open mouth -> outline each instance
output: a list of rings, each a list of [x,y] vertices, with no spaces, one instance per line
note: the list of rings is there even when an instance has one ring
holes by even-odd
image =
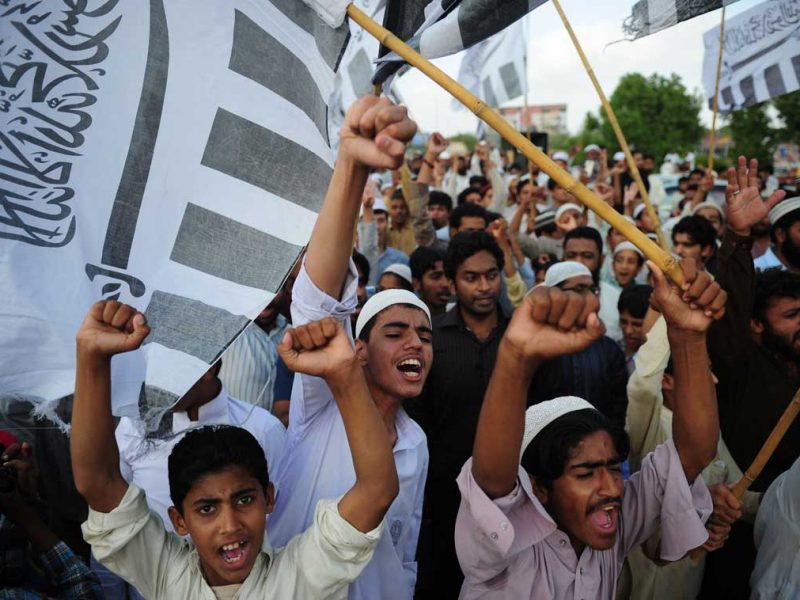
[[[589,518],[592,523],[603,535],[607,535],[615,533],[617,528],[619,513],[619,504],[609,504],[596,509],[589,513]]]
[[[224,545],[218,551],[222,559],[226,569],[234,570],[242,568],[246,561],[250,548],[249,542],[244,540]]]
[[[402,374],[404,378],[410,381],[418,381],[421,379],[423,370],[421,361],[414,358],[409,358],[402,361],[398,364],[397,368]]]

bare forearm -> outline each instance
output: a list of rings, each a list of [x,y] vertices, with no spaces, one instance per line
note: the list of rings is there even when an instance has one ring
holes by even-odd
[[[716,453],[719,430],[716,395],[710,369],[710,363],[704,335],[669,328],[668,333],[671,354],[674,366],[675,389],[673,403],[673,439],[688,481],[692,482],[713,459]]]
[[[522,441],[527,390],[536,368],[515,355],[501,342],[494,369],[484,400],[477,429],[473,454],[472,472],[477,483],[491,499],[509,494],[514,487],[519,467],[519,453]]]
[[[114,434],[114,424],[111,412],[111,358],[78,351],[77,361],[76,384],[72,415],[70,442],[71,457],[76,486],[92,508],[101,512],[109,512],[119,504],[127,489],[127,484],[122,477],[119,468],[119,455]]]
[[[369,531],[379,524],[398,492],[399,486],[393,455],[386,426],[372,398],[361,368],[356,363],[345,373],[341,373],[328,381],[342,416],[351,452],[356,479],[355,484],[341,500],[339,506],[340,515],[360,531]]]
[[[369,170],[344,156],[340,156],[332,177],[325,200],[316,222],[306,254],[306,269],[313,282],[323,291],[333,297],[340,299],[353,246],[352,231],[357,218],[362,195]]]

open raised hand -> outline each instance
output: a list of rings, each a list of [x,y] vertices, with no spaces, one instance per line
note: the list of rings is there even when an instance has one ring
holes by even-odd
[[[504,337],[504,344],[520,358],[527,361],[542,361],[582,351],[605,333],[605,327],[598,317],[599,301],[595,295],[565,292],[555,287],[540,286],[533,289],[526,297],[522,305],[516,309]]]
[[[764,202],[761,197],[758,186],[758,163],[757,159],[751,159],[748,170],[747,159],[743,156],[739,156],[737,168],[729,168],[727,174],[728,184],[726,190],[726,202],[728,226],[735,233],[745,236],[749,236],[751,227],[762,221],[773,207],[785,198],[785,192],[781,190],[776,191]]]
[[[348,158],[365,167],[395,169],[399,168],[403,162],[407,143],[412,139],[417,129],[416,123],[408,118],[406,107],[396,105],[386,98],[378,98],[374,96],[365,96],[356,101],[348,111],[340,133],[340,158]]]
[[[145,316],[134,307],[112,300],[96,302],[90,309],[79,329],[76,336],[78,351],[107,357],[134,350],[140,347],[150,331]]]
[[[661,312],[669,326],[688,331],[703,333],[707,330],[712,321],[720,319],[724,314],[727,294],[705,271],[698,271],[694,259],[685,259],[680,262],[685,278],[682,290],[670,282],[659,268],[650,260],[647,264],[652,273],[655,285],[651,301],[654,307]]]
[[[327,379],[338,375],[347,376],[349,368],[357,365],[354,349],[341,323],[334,318],[329,317],[288,330],[277,349],[286,366],[292,371],[302,373]]]

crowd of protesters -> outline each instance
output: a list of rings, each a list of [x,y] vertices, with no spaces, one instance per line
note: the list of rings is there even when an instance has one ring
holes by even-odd
[[[562,599],[800,598],[800,420],[794,423],[743,497],[732,493],[800,386],[800,200],[791,180],[779,182],[756,161],[743,158],[720,176],[668,155],[661,170],[679,175],[679,190],[667,197],[652,155],[633,154],[650,197],[670,215],[661,224],[647,208],[622,153],[595,146],[551,153],[552,159],[654,241],[660,228],[683,272],[686,284],[679,288],[635,246],[534,165],[518,162],[483,141],[465,155],[436,132],[421,153],[406,151],[417,127],[401,107],[371,96],[354,103],[344,121],[335,172],[308,246],[273,301],[173,408],[154,433],[132,418],[111,416],[111,357],[146,344],[149,328],[142,312],[114,300],[96,303],[77,332],[76,391],[56,407],[70,434],[34,421],[24,400],[4,401],[0,415],[0,598],[345,598],[371,600],[446,598]],[[726,181],[724,194],[713,193],[719,178]]]

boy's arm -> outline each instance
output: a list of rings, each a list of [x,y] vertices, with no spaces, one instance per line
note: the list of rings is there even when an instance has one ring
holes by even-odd
[[[655,284],[651,301],[662,313],[667,324],[667,333],[674,369],[675,390],[673,396],[673,440],[688,482],[692,483],[716,455],[719,430],[716,395],[710,368],[710,361],[706,347],[706,332],[713,320],[721,318],[725,311],[726,293],[705,271],[697,271],[694,261],[688,260],[680,262],[686,280],[681,290],[669,283],[661,270],[653,262],[648,262]]]
[[[475,480],[488,497],[495,498],[505,496],[513,490],[517,480],[524,427],[527,393],[530,382],[538,366],[544,361],[583,350],[604,333],[604,326],[597,316],[599,301],[595,295],[584,296],[554,288],[540,286],[527,295],[522,305],[516,310],[500,344],[494,369],[480,414],[473,453],[472,473]]]
[[[144,316],[133,307],[114,301],[103,301],[94,304],[85,318],[76,336],[77,348],[76,386],[73,406],[70,443],[71,458],[76,486],[91,508],[98,512],[107,513],[119,505],[128,487],[120,472],[118,448],[116,444],[111,407],[111,359],[113,355],[137,349],[150,331]]]
[[[379,525],[399,490],[399,484],[387,428],[370,394],[363,372],[341,322],[332,318],[326,318],[288,331],[278,349],[287,367],[293,371],[323,378],[331,389],[343,420],[352,456],[356,479],[355,483],[339,502],[338,509],[341,516],[361,532],[369,532]]]
[[[340,144],[336,164],[326,197],[312,233],[305,260],[305,267],[311,279],[319,289],[334,298],[340,298],[348,269],[349,261],[352,250],[352,234],[357,217],[363,191],[370,168],[398,168],[403,162],[406,143],[416,133],[416,124],[408,118],[405,107],[393,105],[388,99],[368,96],[355,102],[347,112],[340,136]]]

